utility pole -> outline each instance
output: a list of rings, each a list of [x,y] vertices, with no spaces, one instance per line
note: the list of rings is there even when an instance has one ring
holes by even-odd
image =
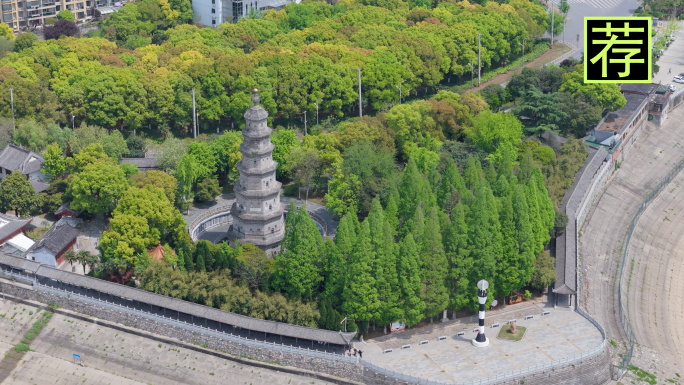
[[[480,86],[481,74],[481,43],[481,33],[476,34],[478,35],[478,87]]]
[[[75,128],[75,117],[72,111],[72,130],[76,129]]]
[[[318,131],[319,125],[319,106],[317,102],[321,100],[319,98],[316,103],[315,101],[314,104],[316,107],[316,127]]]
[[[197,136],[196,119],[196,115],[195,96],[195,90],[193,87],[192,92],[193,112],[193,133],[195,139]]]
[[[524,67],[525,62],[524,55],[524,45],[525,39],[523,39],[522,45],[521,43],[517,43],[522,46],[522,66]]]
[[[553,0],[551,2],[551,47],[553,46],[554,40],[554,15]]]
[[[303,114],[304,116],[305,134],[304,134],[306,137],[307,133],[307,124],[306,115],[307,111],[304,111]]]
[[[471,68],[471,89],[474,88],[473,81],[473,75],[474,71],[473,62],[474,58],[469,64]]]
[[[399,100],[399,104],[401,105],[402,99],[402,84],[404,81],[403,79],[398,86],[394,86],[399,90],[399,96],[400,96]]]
[[[359,114],[361,118],[362,116],[362,98],[361,79],[361,68],[358,68],[358,83],[359,103]]]
[[[10,90],[11,108],[12,112],[13,128],[13,132],[16,130],[15,119],[13,103],[13,88],[11,87],[8,89]]]

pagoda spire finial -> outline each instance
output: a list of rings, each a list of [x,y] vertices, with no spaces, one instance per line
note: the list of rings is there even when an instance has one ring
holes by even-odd
[[[252,91],[252,95],[251,99],[255,107],[256,106],[258,105],[260,100],[260,96],[258,93],[258,89],[256,88],[255,87]]]

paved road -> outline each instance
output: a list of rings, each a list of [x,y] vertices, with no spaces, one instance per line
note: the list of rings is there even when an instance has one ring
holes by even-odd
[[[588,215],[580,234],[580,268],[584,277],[582,305],[605,327],[610,339],[621,339],[621,330],[616,320],[617,303],[616,290],[616,280],[618,264],[627,231],[634,214],[648,192],[662,180],[665,176],[684,156],[682,149],[684,133],[684,126],[679,123],[684,120],[684,107],[670,112],[670,115],[661,129],[652,128],[641,134],[630,153],[603,192],[599,200]],[[660,319],[647,327],[660,328],[666,320]],[[655,313],[657,307],[650,307],[643,310]],[[646,280],[643,285],[651,285],[656,283]],[[649,342],[638,338],[639,344],[645,344]],[[630,294],[641,295],[634,290],[630,289]],[[661,301],[662,297],[655,299]]]
[[[675,41],[670,45],[656,63],[660,66],[659,73],[653,77],[653,83],[674,84],[679,92],[684,88],[684,84],[674,83],[673,78],[674,76],[684,72],[684,31],[681,30],[676,34]],[[684,26],[680,21],[680,28]],[[671,74],[667,71],[671,69]]]
[[[564,32],[565,36],[561,35],[555,38],[561,41],[567,41],[578,46],[580,50],[572,56],[580,60],[584,51],[584,17],[593,16],[631,16],[641,2],[640,0],[569,0],[570,9],[568,13],[568,18]],[[560,0],[552,0],[555,8],[560,2]],[[579,42],[577,38],[579,34]]]

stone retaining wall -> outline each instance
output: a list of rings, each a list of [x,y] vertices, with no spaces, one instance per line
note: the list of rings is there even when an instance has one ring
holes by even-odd
[[[17,284],[2,280],[0,284],[0,291],[16,297],[46,304],[54,304],[62,308],[160,335],[190,343],[197,343],[211,349],[222,351],[238,356],[266,362],[271,362],[349,379],[369,383],[363,379],[364,373],[363,366],[348,362],[343,362],[266,348],[260,348],[190,332],[182,328],[160,323],[149,319],[142,315],[137,317],[125,312],[120,312],[101,306],[96,306],[61,296],[35,290],[29,285]]]

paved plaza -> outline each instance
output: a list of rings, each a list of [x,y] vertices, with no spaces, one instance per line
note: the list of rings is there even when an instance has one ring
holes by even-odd
[[[272,385],[287,384],[326,384],[322,380],[246,365],[240,363],[149,339],[88,322],[78,320],[55,313],[48,324],[30,346],[32,351],[28,352],[1,384],[60,384],[109,384],[113,385],[126,384],[268,384]],[[0,298],[0,341],[0,354],[4,355],[17,343],[40,314],[36,308]],[[79,354],[83,360],[83,366],[73,363],[73,354]]]
[[[488,317],[485,333],[490,341],[490,346],[485,348],[475,348],[470,342],[476,335],[473,331],[475,324],[448,323],[427,335],[416,333],[409,339],[402,338],[401,332],[396,334],[396,338],[383,338],[383,343],[373,340],[367,341],[367,346],[357,344],[364,352],[363,357],[373,363],[391,370],[439,382],[460,384],[482,379],[499,374],[509,373],[532,366],[542,364],[588,352],[601,344],[602,338],[598,329],[579,314],[568,308],[543,308],[543,302],[524,312],[535,317],[524,321],[524,315],[517,320],[517,325],[528,328],[522,341],[501,340],[496,337],[500,329],[489,327],[496,322],[502,324],[518,314],[503,314],[493,317]],[[440,341],[436,338],[440,333],[448,337]],[[465,336],[455,336],[465,328]],[[383,349],[393,348],[391,353],[383,353]],[[401,349],[403,344],[410,344],[411,348]],[[542,311],[550,311],[549,315],[541,316]],[[426,344],[418,345],[422,340],[430,341]]]

